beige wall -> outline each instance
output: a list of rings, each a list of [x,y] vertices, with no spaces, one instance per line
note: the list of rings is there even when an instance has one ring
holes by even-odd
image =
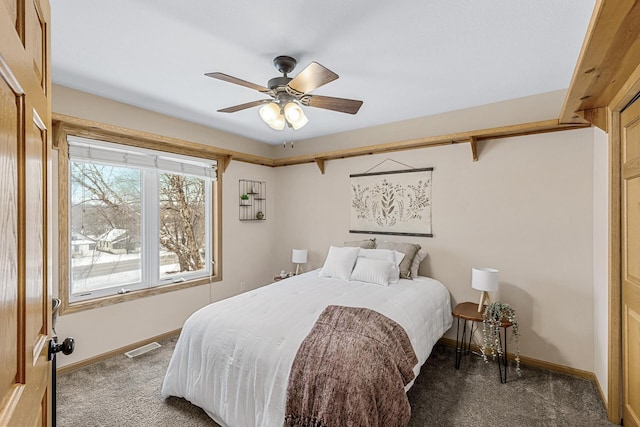
[[[292,247],[309,249],[307,269],[321,267],[329,245],[366,236],[349,234],[349,174],[365,171],[388,158],[417,167],[433,166],[433,238],[414,238],[430,252],[420,272],[443,281],[452,293],[453,303],[478,300],[478,293],[470,288],[470,269],[474,266],[490,266],[500,269],[500,299],[515,306],[520,317],[523,355],[590,371],[606,365],[601,322],[603,317],[601,271],[594,266],[602,264],[602,216],[596,212],[602,197],[602,176],[595,171],[602,169],[602,158],[594,159],[594,150],[599,151],[591,129],[479,142],[480,161],[472,162],[469,144],[462,144],[329,161],[324,176],[313,163],[275,169],[233,161],[223,176],[223,282],[202,286],[60,317],[57,329],[59,337],[75,336],[78,348],[73,356],[58,358],[60,366],[83,360],[180,327],[189,314],[208,303],[266,284],[281,269],[294,270],[290,260]],[[415,127],[402,123],[325,138],[321,140],[296,143],[295,150],[274,147],[65,88],[56,85],[53,98],[55,112],[260,155],[289,156],[309,151],[396,141],[424,131],[424,125],[429,124],[430,135],[552,118],[546,106],[562,99],[559,92],[439,116],[435,123],[432,118],[416,119]],[[239,222],[238,217],[238,180],[243,178],[267,181],[267,222]],[[393,170],[397,165],[386,161],[381,167]],[[606,381],[599,370],[598,379]]]
[[[284,268],[290,266],[290,249],[296,247],[309,249],[308,269],[320,267],[329,245],[339,245],[346,240],[363,239],[368,235],[349,234],[350,191],[349,174],[364,172],[387,158],[416,167],[433,167],[433,238],[389,237],[389,240],[408,240],[420,243],[430,254],[421,267],[421,273],[442,281],[451,291],[453,304],[465,301],[476,301],[480,295],[470,287],[471,267],[493,267],[500,270],[500,300],[515,306],[520,322],[522,355],[589,371],[594,368],[593,237],[593,130],[586,129],[490,141],[480,143],[479,162],[472,162],[469,144],[461,144],[332,161],[327,162],[325,176],[312,164],[280,168],[276,170],[277,262]],[[397,163],[385,162],[382,166],[388,169],[402,169]],[[455,337],[455,329],[447,335]]]

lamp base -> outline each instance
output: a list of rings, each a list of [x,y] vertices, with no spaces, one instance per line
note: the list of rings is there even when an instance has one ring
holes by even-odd
[[[296,266],[296,270],[295,275],[299,275],[298,274],[303,272],[301,268],[300,269],[300,264],[297,264]]]
[[[478,311],[479,313],[484,312],[484,308],[485,302],[488,306],[491,302],[489,295],[487,291],[483,291],[481,295],[480,300],[478,306]]]

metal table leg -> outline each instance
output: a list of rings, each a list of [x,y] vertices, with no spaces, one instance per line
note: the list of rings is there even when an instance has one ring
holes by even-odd
[[[467,343],[467,347],[465,353],[465,355],[469,355],[471,352],[471,346],[473,337],[475,322],[473,321],[471,321],[471,325],[469,338]]]
[[[463,326],[462,336],[460,336],[460,318],[457,319],[456,342],[455,369],[459,369],[463,352],[465,352],[466,330],[466,320],[463,320],[464,323]]]
[[[503,384],[507,382],[507,369],[508,365],[507,356],[507,327],[503,327],[503,332],[504,340],[501,336],[500,340],[500,344],[503,351],[501,355],[498,355],[498,365],[500,376],[500,380]]]

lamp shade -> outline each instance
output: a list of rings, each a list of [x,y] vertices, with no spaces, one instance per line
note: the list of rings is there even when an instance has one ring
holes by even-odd
[[[272,129],[277,130],[283,130],[285,126],[285,116],[281,114],[280,107],[277,103],[271,101],[270,103],[263,105],[259,111],[260,116],[266,124],[268,124]]]
[[[295,122],[292,122],[291,124],[295,131],[303,127],[307,124],[309,120],[308,119],[304,114],[303,112],[300,118],[300,119]]]
[[[285,117],[281,114],[275,118],[267,123],[272,129],[277,130],[283,130],[285,126]]]
[[[280,110],[279,106],[275,103],[271,102],[262,106],[259,112],[260,115],[263,120],[268,123],[273,120],[277,118],[280,114]]]
[[[477,290],[484,291],[498,291],[498,270],[490,268],[472,268],[472,288]]]
[[[305,249],[293,249],[292,254],[292,262],[298,264],[303,264],[307,263],[307,250]]]
[[[284,112],[286,117],[289,122],[296,122],[301,119],[304,114],[302,110],[297,104],[293,102],[288,102],[284,108]]]
[[[307,124],[308,120],[300,106],[294,102],[290,102],[285,105],[284,109],[284,113],[287,120],[295,130],[299,129]]]

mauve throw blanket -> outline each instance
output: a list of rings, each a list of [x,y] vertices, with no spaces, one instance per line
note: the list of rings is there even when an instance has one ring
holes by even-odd
[[[412,411],[404,388],[414,377],[413,368],[418,361],[406,332],[394,321],[370,309],[330,305],[323,311],[310,332],[302,343],[295,357],[291,370],[288,384],[284,426],[318,427],[369,426],[407,426]]]

